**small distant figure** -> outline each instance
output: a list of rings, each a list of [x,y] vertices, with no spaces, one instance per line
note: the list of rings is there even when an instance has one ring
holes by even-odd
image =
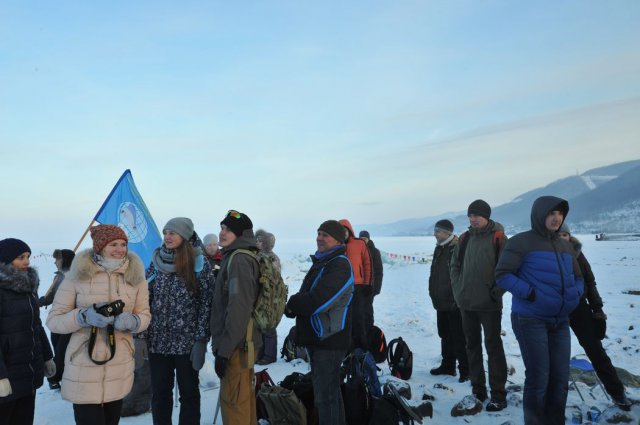
[[[219,247],[218,242],[218,236],[215,234],[208,234],[204,236],[203,240],[205,259],[209,261],[214,272],[214,276],[218,277],[217,276],[217,272],[219,271],[222,258],[222,253]]]
[[[373,300],[381,291],[383,276],[383,265],[380,251],[377,248],[374,243],[370,238],[369,232],[363,229],[359,234],[359,238],[364,241],[367,246],[371,260],[373,289],[372,295],[366,306],[366,311],[365,324],[367,332],[369,333],[374,324],[374,317]]]
[[[75,252],[68,249],[56,249],[53,253],[57,270],[55,273],[53,281],[50,287],[44,296],[40,297],[38,301],[40,307],[46,307],[52,304],[55,296],[59,288],[71,266],[73,260],[75,256]],[[50,389],[55,390],[60,389],[60,382],[62,378],[64,370],[64,359],[66,351],[71,335],[70,333],[62,334],[51,332],[51,340],[54,350],[54,361],[56,365],[56,374],[48,379]]]
[[[259,352],[256,364],[261,365],[265,365],[273,363],[277,360],[277,350],[278,344],[277,333],[277,329],[274,329],[266,333],[263,333],[263,347]],[[279,273],[281,272],[281,265],[279,257],[273,252],[276,240],[274,235],[262,229],[258,229],[255,233],[256,241],[256,247],[269,256]]]

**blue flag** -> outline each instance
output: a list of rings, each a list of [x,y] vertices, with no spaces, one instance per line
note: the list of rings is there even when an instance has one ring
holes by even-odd
[[[126,169],[93,219],[102,224],[114,224],[123,229],[127,236],[129,249],[138,255],[146,268],[150,263],[153,250],[161,245],[162,241],[159,231],[134,183],[130,170]]]

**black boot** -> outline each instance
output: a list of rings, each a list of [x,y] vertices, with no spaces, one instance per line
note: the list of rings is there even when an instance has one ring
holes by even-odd
[[[443,364],[442,363],[439,367],[431,369],[430,372],[433,375],[445,375],[456,376],[455,366],[453,367],[448,367]]]

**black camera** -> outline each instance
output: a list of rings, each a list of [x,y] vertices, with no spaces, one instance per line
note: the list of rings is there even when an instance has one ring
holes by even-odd
[[[122,313],[125,304],[122,300],[118,299],[110,303],[105,304],[99,307],[95,303],[93,306],[95,311],[106,317],[116,316]]]

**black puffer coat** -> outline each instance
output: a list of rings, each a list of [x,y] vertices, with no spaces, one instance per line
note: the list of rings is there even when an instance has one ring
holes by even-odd
[[[452,311],[457,309],[453,293],[451,282],[449,265],[452,254],[458,242],[458,238],[454,235],[451,240],[444,245],[437,244],[433,255],[433,259],[430,270],[429,283],[429,294],[431,298],[434,309],[441,311]]]
[[[44,372],[44,361],[52,359],[53,354],[40,319],[37,292],[39,281],[37,273],[32,267],[25,272],[21,272],[9,265],[0,263],[0,379],[9,378],[13,394],[0,398],[0,403],[14,400],[32,394],[43,384]]]

